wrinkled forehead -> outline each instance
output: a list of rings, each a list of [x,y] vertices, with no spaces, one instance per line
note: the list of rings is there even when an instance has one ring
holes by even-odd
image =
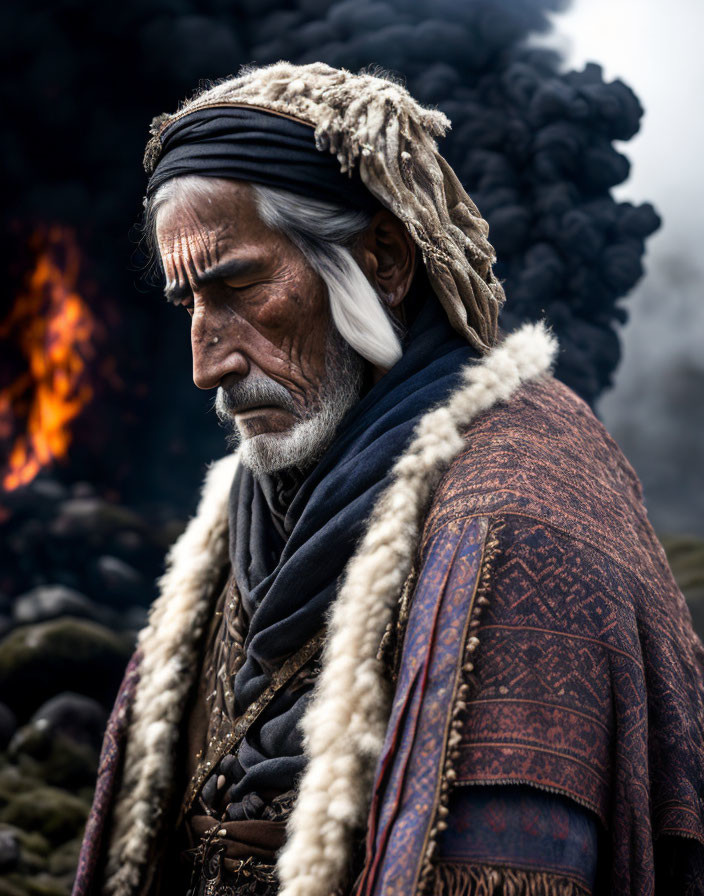
[[[200,268],[203,263],[211,264],[225,253],[239,246],[245,246],[264,240],[267,230],[258,213],[255,196],[250,184],[233,180],[184,177],[165,183],[155,197],[154,227],[157,247],[167,278],[171,267],[183,263]]]
[[[249,182],[189,176],[171,180],[162,186],[156,195],[153,204],[153,214],[156,237],[160,247],[163,240],[169,241],[175,235],[197,230],[221,233],[234,229],[245,230],[259,219],[254,193]]]

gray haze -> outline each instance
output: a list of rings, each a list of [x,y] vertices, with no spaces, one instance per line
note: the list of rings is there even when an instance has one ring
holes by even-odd
[[[589,59],[601,63],[608,78],[621,77],[635,90],[646,111],[641,132],[623,148],[633,165],[630,179],[615,191],[619,200],[652,201],[663,219],[663,228],[647,243],[646,275],[625,303],[631,317],[623,332],[623,361],[617,372],[615,386],[599,403],[600,415],[642,478],[650,516],[658,532],[704,534],[704,251],[704,130],[700,102],[704,89],[704,56],[700,44],[704,28],[704,3],[697,0],[578,0],[570,11],[553,17],[557,33],[553,39],[566,53],[567,67],[580,67]]]

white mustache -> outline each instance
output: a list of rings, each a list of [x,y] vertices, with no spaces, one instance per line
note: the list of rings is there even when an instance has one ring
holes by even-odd
[[[246,379],[227,387],[219,387],[217,391],[215,406],[216,413],[221,420],[229,421],[238,413],[250,408],[265,405],[272,405],[296,414],[296,405],[290,392],[282,385],[268,378],[257,378],[249,380]]]

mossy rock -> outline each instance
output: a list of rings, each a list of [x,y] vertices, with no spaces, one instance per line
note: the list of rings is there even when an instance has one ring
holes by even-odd
[[[0,875],[0,896],[27,896],[28,892],[26,885],[27,882],[25,878],[17,874]]]
[[[51,852],[51,848],[47,840],[39,833],[29,833],[13,825],[0,824],[0,833],[9,835],[14,838],[18,846],[18,856],[15,862],[9,867],[4,867],[0,875],[0,896],[11,896],[20,892],[24,896],[28,891],[28,882],[37,876],[47,872],[49,865],[48,858]],[[8,883],[9,878],[13,879],[14,883]]]
[[[671,568],[679,586],[686,596],[688,591],[695,589],[704,590],[704,539],[691,536],[663,536],[662,540]]]
[[[58,539],[78,539],[84,544],[101,545],[118,532],[127,531],[140,532],[145,538],[151,533],[146,523],[138,514],[126,507],[108,502],[98,497],[77,497],[62,502],[59,512],[51,522],[51,534]]]
[[[663,536],[661,540],[666,552],[671,569],[679,587],[686,599],[692,615],[694,627],[699,636],[704,639],[704,540],[694,536]]]
[[[56,786],[73,790],[92,785],[95,780],[98,764],[98,753],[86,744],[80,744],[60,733],[53,732],[45,725],[35,722],[25,726],[17,732],[10,745],[10,754],[15,760],[24,777],[37,780]]]
[[[20,855],[21,849],[17,833],[11,827],[0,825],[0,873],[6,873],[15,869],[19,866]]]
[[[43,874],[29,880],[28,885],[28,896],[70,896],[71,886],[64,881],[58,880],[47,874]]]
[[[75,875],[82,841],[82,837],[77,837],[58,848],[49,858],[48,869],[51,874],[56,877]]]
[[[17,794],[0,812],[0,822],[14,826],[28,832],[37,832],[47,839],[55,847],[79,836],[83,829],[89,810],[88,804],[69,793],[50,786],[39,786],[30,792]]]
[[[15,826],[0,824],[0,830],[10,831],[15,837],[19,845],[19,860],[15,870],[18,874],[29,876],[48,871],[49,867],[49,859],[52,853],[52,848],[46,838],[36,832],[27,832]]]
[[[48,861],[51,856],[51,848],[47,839],[37,832],[24,832],[27,836],[21,839],[21,865],[44,870],[48,867]]]
[[[43,835],[36,831],[26,831],[13,826],[11,828],[16,834],[20,844],[21,855],[30,854],[44,860],[45,866],[51,854],[52,848],[47,839]]]
[[[132,637],[116,634],[99,624],[85,620],[63,618],[15,629],[0,642],[0,691],[7,696],[5,701],[22,722],[27,721],[36,709],[50,698],[63,691],[72,691],[97,699],[103,706],[110,707],[120,683],[123,672],[132,649]]]
[[[33,875],[48,871],[49,863],[47,858],[29,850],[22,850],[19,864],[18,873]]]
[[[54,878],[57,886],[63,887],[65,893],[69,896],[72,892],[75,881],[77,869],[74,867],[69,874],[63,874]]]
[[[23,774],[17,766],[13,764],[6,764],[0,771],[0,807],[4,806],[20,792],[24,792],[36,786],[37,782],[25,779]]]
[[[0,896],[70,896],[70,887],[66,882],[56,879],[45,873],[30,876],[26,876],[19,873],[12,873],[0,879]]]
[[[71,789],[93,785],[97,774],[99,754],[87,745],[79,744],[61,735],[56,735],[53,740],[51,752],[40,765],[42,777],[46,783]]]
[[[29,881],[28,896],[70,896],[72,888],[73,878],[68,880],[60,879],[56,879],[49,875],[43,875]]]

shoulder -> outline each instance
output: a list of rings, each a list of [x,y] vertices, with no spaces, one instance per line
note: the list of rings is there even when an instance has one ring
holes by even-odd
[[[446,472],[435,493],[425,521],[423,539],[426,544],[436,531],[452,521],[479,515],[496,517],[512,514],[539,521],[564,534],[607,551],[636,565],[641,562],[644,546],[646,553],[660,552],[642,501],[642,490],[636,474],[606,430],[583,401],[567,387],[550,376],[522,386],[509,400],[496,405],[474,419],[464,434],[465,445]]]
[[[497,404],[473,420],[464,433],[465,446],[451,465],[436,494],[434,504],[461,513],[466,510],[516,506],[541,511],[548,510],[546,497],[557,498],[553,493],[558,483],[571,480],[585,498],[604,488],[617,489],[635,503],[641,501],[641,489],[637,477],[614,441],[586,404],[570,389],[551,376],[524,385],[507,401]],[[487,504],[479,500],[493,494],[499,499]]]

